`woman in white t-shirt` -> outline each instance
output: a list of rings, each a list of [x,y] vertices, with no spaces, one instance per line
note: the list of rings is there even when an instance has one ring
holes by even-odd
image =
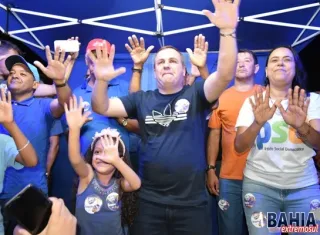
[[[240,153],[249,151],[244,175],[243,188],[243,203],[248,227],[250,234],[258,235],[263,234],[280,234],[278,227],[280,216],[282,222],[292,223],[290,216],[295,218],[299,217],[295,226],[304,226],[307,220],[311,225],[315,225],[314,221],[320,214],[320,192],[316,169],[312,158],[315,154],[314,149],[320,149],[320,96],[315,93],[306,94],[305,87],[305,75],[298,55],[289,47],[279,47],[271,51],[267,59],[266,68],[267,85],[266,90],[246,99],[241,109],[236,123],[237,135],[235,142],[235,150]]]

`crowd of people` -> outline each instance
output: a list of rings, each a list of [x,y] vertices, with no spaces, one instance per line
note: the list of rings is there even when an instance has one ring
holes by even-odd
[[[42,235],[106,234],[123,235],[209,235],[212,221],[208,200],[209,193],[216,198],[218,222],[219,235],[246,234],[281,234],[280,227],[270,229],[267,225],[267,213],[312,213],[320,208],[320,191],[317,170],[320,160],[316,155],[320,148],[320,95],[306,89],[306,75],[298,55],[291,47],[276,47],[269,53],[265,68],[266,77],[264,85],[255,83],[255,76],[260,69],[257,56],[250,50],[237,48],[237,29],[240,0],[228,1],[213,0],[215,14],[207,10],[203,12],[220,31],[219,53],[216,71],[210,75],[207,66],[208,43],[202,34],[195,37],[193,50],[187,49],[192,67],[189,74],[182,53],[173,46],[162,47],[156,52],[154,62],[154,74],[158,89],[151,91],[141,91],[141,79],[144,65],[154,47],[146,47],[144,38],[129,37],[126,47],[133,61],[132,74],[129,92],[115,79],[127,71],[123,68],[114,69],[115,46],[104,39],[94,39],[87,45],[85,58],[87,67],[86,78],[82,85],[72,91],[67,83],[79,54],[75,53],[68,55],[57,47],[52,57],[49,46],[45,48],[47,67],[37,61],[32,64],[26,61],[17,46],[2,39],[0,46],[0,81],[1,85],[0,106],[0,204],[2,211],[0,215],[0,234],[29,235],[28,231],[3,212],[4,205],[25,186],[31,183],[49,196],[48,180],[58,149],[59,135],[68,135],[68,158],[77,176],[75,211],[74,216],[66,207],[62,199],[52,198],[52,212],[49,222]],[[53,80],[53,85],[40,84],[38,69],[47,77]],[[130,145],[134,138],[139,140],[139,152],[133,155]],[[302,225],[308,218],[300,217]],[[234,78],[234,86],[227,87]]]

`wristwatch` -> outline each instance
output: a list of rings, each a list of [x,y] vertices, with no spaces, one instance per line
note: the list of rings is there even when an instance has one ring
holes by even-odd
[[[124,118],[121,123],[124,127],[126,127],[128,123],[128,120],[125,118]]]
[[[213,170],[217,169],[216,168],[216,166],[212,165],[208,165],[206,169],[207,172],[212,169]]]

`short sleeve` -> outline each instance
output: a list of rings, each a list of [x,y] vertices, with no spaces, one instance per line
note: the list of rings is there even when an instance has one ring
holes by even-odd
[[[240,127],[248,127],[253,123],[254,119],[254,114],[251,105],[249,101],[250,97],[248,97],[244,102],[240,110],[235,127],[237,128]]]
[[[135,119],[137,119],[137,105],[138,103],[141,99],[143,92],[144,91],[138,91],[138,92],[130,94],[126,96],[124,96],[119,98],[122,102],[128,115],[128,117]]]
[[[310,103],[308,109],[308,119],[309,121],[315,119],[320,119],[320,95],[312,92],[311,94],[310,92]]]
[[[210,103],[207,99],[205,95],[204,88],[205,80],[203,79],[200,80],[195,82],[194,84],[197,92],[200,98],[201,102],[204,102],[208,107],[213,106],[211,105],[217,101],[214,101]]]
[[[9,136],[2,136],[0,140],[5,142],[4,155],[6,158],[6,166],[9,167],[14,167],[15,169],[19,169],[23,168],[23,165],[19,164],[21,163],[16,162],[16,157],[19,153],[15,144],[14,140]]]
[[[53,118],[53,117],[50,106],[52,101],[55,99],[45,98],[41,98],[40,101],[41,103],[40,104],[43,111],[47,117]]]
[[[208,128],[216,129],[221,128],[221,124],[222,126],[221,121],[219,115],[219,109],[215,109],[212,114],[209,120],[208,126],[210,127]]]
[[[63,134],[63,129],[62,124],[60,120],[56,119],[53,123],[50,131],[50,136],[57,136],[61,134],[62,132]]]

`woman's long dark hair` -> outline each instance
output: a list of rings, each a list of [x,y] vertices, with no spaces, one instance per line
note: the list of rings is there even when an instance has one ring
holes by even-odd
[[[137,211],[137,192],[123,192],[120,185],[119,190],[119,192],[121,204],[121,219],[122,225],[126,225],[131,226],[132,224]],[[96,138],[94,141],[92,151],[90,146],[85,155],[85,161],[93,167],[92,164],[93,155],[96,143],[97,143],[100,138]],[[124,151],[122,145],[119,143],[118,147],[119,155],[128,166],[132,168],[129,158],[129,156],[128,151]],[[79,184],[79,178],[77,177],[73,188],[75,192],[74,193],[74,205],[75,205],[78,186]],[[123,177],[120,172],[116,169],[114,173],[113,177],[120,180]],[[124,154],[122,153],[125,152]]]
[[[307,88],[307,80],[306,82],[307,75],[304,69],[303,65],[299,56],[297,52],[290,46],[279,46],[271,50],[267,58],[266,63],[266,67],[268,66],[270,55],[276,50],[280,48],[285,48],[291,51],[293,55],[295,64],[295,75],[292,81],[291,89],[292,88],[293,90],[295,86],[299,86],[302,89],[306,90]],[[269,78],[265,75],[265,84],[266,86],[270,84]]]

